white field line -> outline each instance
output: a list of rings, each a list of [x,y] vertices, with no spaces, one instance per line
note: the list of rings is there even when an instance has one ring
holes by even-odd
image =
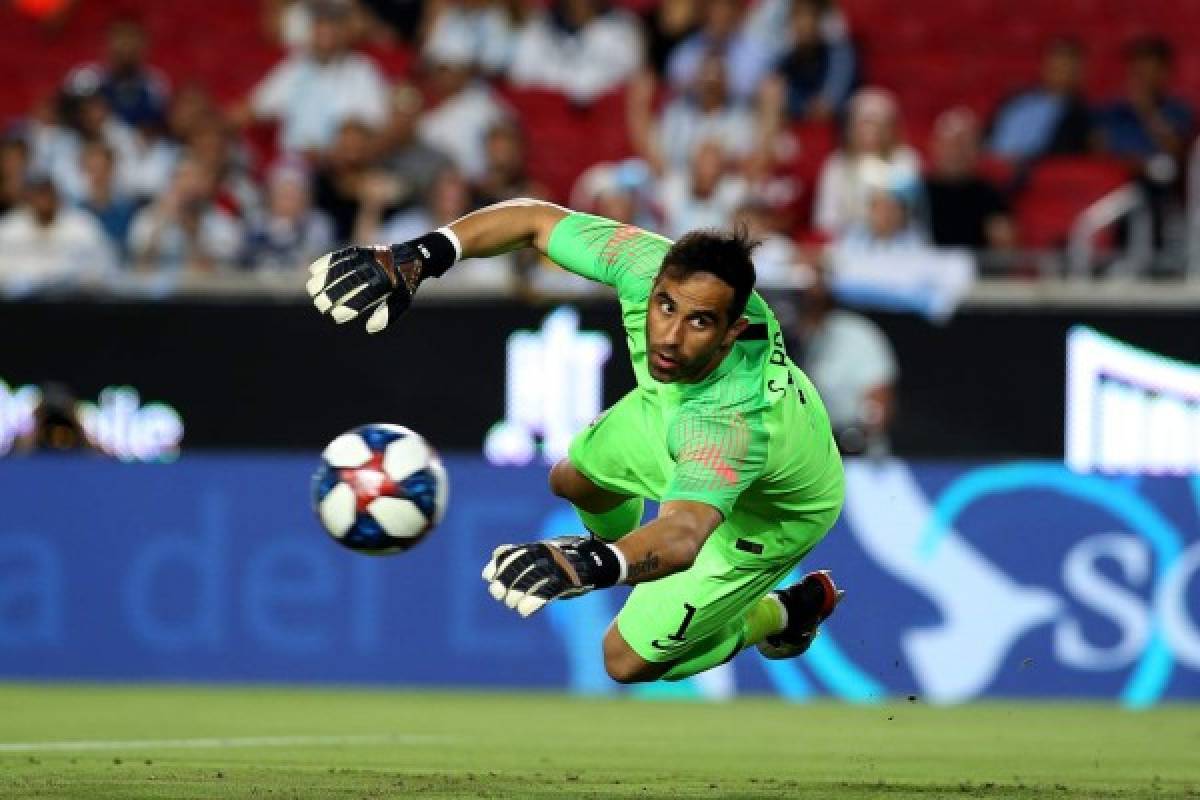
[[[27,742],[0,742],[0,753],[63,751],[93,751],[147,749],[214,749],[256,747],[276,747],[322,745],[328,746],[362,744],[434,744],[452,741],[452,737],[432,735],[404,734],[387,735],[293,736],[273,736],[210,738],[121,740],[90,740]]]

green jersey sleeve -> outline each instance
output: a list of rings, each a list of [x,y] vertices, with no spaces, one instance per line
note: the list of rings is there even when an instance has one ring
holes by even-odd
[[[564,268],[583,277],[614,287],[622,297],[645,294],[672,243],[669,239],[636,227],[593,215],[574,212],[560,220],[551,232],[548,248],[549,258]]]
[[[705,409],[691,411],[683,409],[669,429],[668,445],[676,466],[662,501],[689,500],[704,503],[718,509],[728,519],[738,498],[763,472],[766,466],[768,435],[759,420],[759,411],[748,411]]]

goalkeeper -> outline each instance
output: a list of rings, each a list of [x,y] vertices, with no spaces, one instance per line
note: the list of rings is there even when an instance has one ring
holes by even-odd
[[[822,401],[808,379],[787,357],[777,320],[753,287],[752,244],[739,234],[695,230],[675,242],[627,225],[536,201],[516,200],[485,208],[414,240],[388,247],[348,247],[313,263],[308,288],[317,309],[341,324],[364,316],[369,333],[384,329],[391,315],[404,312],[422,280],[441,276],[461,258],[489,256],[529,245],[572,272],[616,289],[638,386],[579,434],[550,474],[550,490],[571,502],[591,535],[498,547],[482,573],[493,597],[527,617],[549,602],[622,583],[636,586],[604,637],[603,652],[607,674],[620,683],[684,678],[724,663],[751,645],[773,659],[802,654],[842,596],[826,571],[813,572],[788,589],[772,591],[833,526],[843,501],[843,472]],[[644,498],[660,501],[658,518],[642,526]]]

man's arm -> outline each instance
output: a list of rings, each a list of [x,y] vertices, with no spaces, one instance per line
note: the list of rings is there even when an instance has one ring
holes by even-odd
[[[623,583],[632,584],[654,580],[688,569],[695,561],[704,543],[723,520],[721,512],[712,506],[701,502],[680,500],[663,503],[658,518],[632,532],[613,545],[623,556],[626,566]]]
[[[548,203],[532,200],[513,200],[480,209],[444,227],[407,242],[369,247],[348,247],[323,256],[310,266],[310,278],[305,287],[319,312],[327,314],[339,325],[367,314],[367,331],[374,334],[387,326],[390,313],[402,313],[408,308],[419,285],[425,279],[442,275],[462,258],[493,255],[532,245],[544,253],[548,251],[551,233],[558,222],[570,213],[567,209]]]
[[[481,574],[493,597],[524,616],[532,615],[551,600],[572,597],[619,583],[633,584],[654,580],[690,568],[704,543],[724,518],[719,510],[702,502],[680,500],[664,503],[659,518],[631,533],[615,545],[593,537],[571,536],[519,545],[504,545],[497,548]]]

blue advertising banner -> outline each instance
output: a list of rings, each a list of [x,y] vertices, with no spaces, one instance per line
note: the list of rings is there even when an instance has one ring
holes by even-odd
[[[494,468],[476,457],[448,457],[452,497],[444,524],[408,554],[374,559],[343,550],[322,533],[309,507],[309,479],[315,456],[188,455],[169,466],[121,464],[96,458],[46,456],[0,461],[0,676],[8,678],[245,681],[299,681],[566,688],[582,692],[726,696],[739,692],[772,692],[797,700],[820,694],[864,702],[910,693],[943,704],[990,696],[1071,696],[1116,699],[1135,707],[1173,698],[1200,698],[1200,480],[1179,478],[1113,479],[1075,474],[1055,462],[961,463],[849,462],[847,503],[840,522],[802,568],[831,567],[849,595],[828,629],[803,659],[768,663],[753,653],[690,681],[624,689],[607,680],[600,659],[599,638],[624,597],[618,589],[556,604],[526,621],[491,600],[478,573],[495,544],[580,530],[571,509],[546,491],[546,468]]]

